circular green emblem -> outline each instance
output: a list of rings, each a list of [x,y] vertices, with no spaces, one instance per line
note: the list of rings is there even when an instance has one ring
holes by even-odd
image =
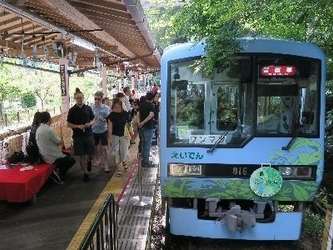
[[[273,168],[269,167],[260,167],[260,168],[256,170],[251,174],[250,179],[250,187],[253,192],[257,195],[261,197],[271,197],[278,193],[282,187],[283,181],[282,177],[279,172],[279,171]]]

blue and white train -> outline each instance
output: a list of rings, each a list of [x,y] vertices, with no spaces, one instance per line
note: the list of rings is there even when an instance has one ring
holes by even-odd
[[[203,59],[205,52],[205,43],[192,44],[188,43],[170,46],[163,54],[161,62],[161,90],[160,145],[160,171],[162,196],[168,210],[168,219],[171,234],[197,237],[260,240],[296,240],[300,237],[303,215],[306,203],[314,199],[323,176],[324,160],[325,84],[325,55],[315,44],[284,40],[260,38],[243,38],[238,40],[240,49],[228,63],[229,67],[222,68],[217,65],[210,74],[205,74]]]

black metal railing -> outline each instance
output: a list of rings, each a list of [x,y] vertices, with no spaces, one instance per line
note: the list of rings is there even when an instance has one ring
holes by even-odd
[[[117,222],[118,204],[116,203],[113,195],[109,194],[104,202],[97,215],[94,221],[82,242],[81,243],[79,249],[83,250],[90,249],[95,249],[116,250],[118,249],[117,238]]]

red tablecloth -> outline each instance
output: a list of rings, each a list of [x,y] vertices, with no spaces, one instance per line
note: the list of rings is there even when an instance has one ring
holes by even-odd
[[[26,202],[36,194],[41,188],[45,183],[51,174],[55,166],[48,164],[42,164],[40,165],[34,166],[33,165],[34,169],[26,171],[19,171],[23,166],[19,165],[15,166],[11,169],[0,169],[0,200],[5,200],[9,202]]]

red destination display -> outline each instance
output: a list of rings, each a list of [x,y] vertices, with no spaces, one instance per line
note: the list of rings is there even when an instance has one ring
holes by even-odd
[[[277,65],[274,65],[270,66],[265,66],[261,68],[260,72],[262,76],[292,76],[296,75],[297,71],[296,67],[294,66],[286,66],[280,65],[282,66]]]

